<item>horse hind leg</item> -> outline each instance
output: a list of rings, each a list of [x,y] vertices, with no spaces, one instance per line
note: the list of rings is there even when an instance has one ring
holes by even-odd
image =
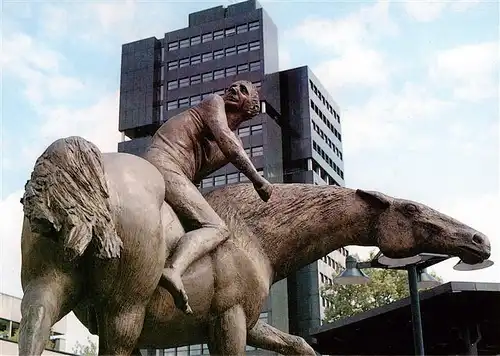
[[[99,355],[116,356],[135,355],[138,349],[136,345],[142,331],[145,315],[146,305],[137,304],[135,305],[105,306],[101,307],[98,313],[99,333]]]
[[[80,292],[76,282],[71,276],[60,273],[54,272],[39,277],[29,282],[25,289],[24,295],[21,304],[21,316],[19,340],[19,355],[26,356],[37,356],[42,354],[52,326],[63,317],[70,312],[77,302]]]

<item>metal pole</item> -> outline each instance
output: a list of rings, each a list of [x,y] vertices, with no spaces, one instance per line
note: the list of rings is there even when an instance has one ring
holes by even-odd
[[[412,327],[413,331],[414,347],[415,355],[424,355],[424,348],[422,326],[420,307],[420,303],[417,282],[417,270],[415,265],[409,265],[408,268],[408,280],[409,284],[410,296],[412,319]]]

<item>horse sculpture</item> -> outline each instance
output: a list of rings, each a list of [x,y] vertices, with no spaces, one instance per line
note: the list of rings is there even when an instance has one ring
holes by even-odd
[[[25,211],[22,239],[22,284],[24,292],[19,347],[20,355],[40,355],[51,326],[72,310],[87,327],[99,334],[99,355],[129,355],[141,348],[166,348],[207,342],[211,354],[234,355],[244,354],[246,344],[284,354],[316,354],[302,338],[284,333],[258,319],[271,285],[298,269],[343,246],[349,245],[378,246],[386,256],[396,258],[407,257],[423,252],[448,254],[460,257],[465,263],[478,263],[490,257],[490,245],[486,236],[463,224],[424,205],[374,192],[331,186],[318,186],[303,184],[276,184],[269,202],[262,202],[249,183],[223,187],[206,195],[209,202],[226,221],[232,237],[210,255],[195,262],[182,277],[194,312],[189,316],[175,308],[171,295],[158,285],[163,266],[177,240],[184,233],[184,226],[164,200],[163,178],[154,167],[139,157],[121,153],[102,153],[91,143],[78,136],[54,141],[38,159],[22,200]]]

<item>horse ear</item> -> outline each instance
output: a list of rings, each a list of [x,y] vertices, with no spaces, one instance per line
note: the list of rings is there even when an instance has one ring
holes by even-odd
[[[390,202],[388,198],[383,194],[379,192],[373,191],[366,191],[361,189],[357,189],[356,194],[362,199],[373,207],[379,209],[385,209],[389,207],[390,206]]]

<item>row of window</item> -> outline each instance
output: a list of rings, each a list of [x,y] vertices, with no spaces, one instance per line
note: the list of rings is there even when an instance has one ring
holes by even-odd
[[[319,127],[314,121],[312,121],[313,127],[313,128],[319,135],[328,145],[336,154],[340,159],[340,160],[344,160],[343,159],[342,153],[331,140]]]
[[[326,264],[331,267],[338,273],[343,268],[342,265],[341,265],[328,255],[326,256],[324,256],[321,260]],[[338,251],[342,253],[342,251],[340,250]]]
[[[331,302],[325,298],[323,297],[321,297],[322,305],[323,307],[328,308],[331,306]]]
[[[313,170],[324,182],[325,183],[322,182],[318,183],[315,179],[314,184],[317,185],[321,185],[325,184],[332,185],[340,186],[340,184],[327,173],[323,168],[316,160],[312,159],[312,165]]]
[[[233,173],[225,175],[219,175],[217,176],[204,178],[201,183],[200,188],[204,188],[220,186],[238,183],[243,182],[248,182],[249,180],[242,172]],[[264,176],[263,170],[257,170],[260,175]]]
[[[237,54],[245,53],[249,51],[254,51],[260,49],[260,41],[252,41],[254,42],[245,43],[235,46],[228,47],[224,49],[220,49],[218,50],[183,58],[178,60],[169,61],[167,64],[167,69],[172,70],[211,61],[225,57],[228,57]]]
[[[327,162],[329,166],[331,166],[338,175],[343,179],[344,179],[344,174],[343,172],[324,151],[314,140],[313,143],[313,149],[319,154],[320,154],[323,159]]]
[[[322,284],[329,284],[329,285],[333,284],[333,279],[320,272],[320,279]]]
[[[240,128],[238,130],[238,136],[240,137],[244,137],[252,135],[254,135],[262,133],[262,124],[258,124],[254,125]]]
[[[167,111],[176,109],[181,108],[188,108],[191,106],[197,105],[199,103],[210,94],[222,95],[225,93],[225,89],[220,89],[220,90],[209,92],[203,93],[203,94],[180,98],[176,100],[168,101],[167,104]],[[253,84],[259,89],[261,85],[261,82],[254,82]]]
[[[243,73],[251,71],[256,71],[260,70],[261,66],[260,60],[248,63],[244,63],[239,65],[208,72],[201,74],[194,75],[190,77],[184,77],[177,80],[172,80],[167,83],[167,89],[170,90],[181,88],[208,82],[219,79],[232,76]]]
[[[312,81],[313,80],[309,80],[311,88],[311,89],[316,95],[323,103],[326,107],[329,112],[333,115],[334,115],[335,119],[340,123],[340,117],[337,113],[333,108],[332,106],[326,99],[320,91]]]
[[[318,107],[313,101],[314,100],[310,100],[310,103],[311,107],[315,112],[321,119],[334,135],[341,141],[341,135],[338,131]]]
[[[199,44],[208,42],[243,33],[250,31],[258,30],[260,27],[259,21],[253,21],[253,22],[241,24],[237,26],[233,26],[225,29],[205,33],[201,35],[194,36],[176,41],[169,42],[167,47],[168,51],[176,50],[180,48],[185,48]]]

